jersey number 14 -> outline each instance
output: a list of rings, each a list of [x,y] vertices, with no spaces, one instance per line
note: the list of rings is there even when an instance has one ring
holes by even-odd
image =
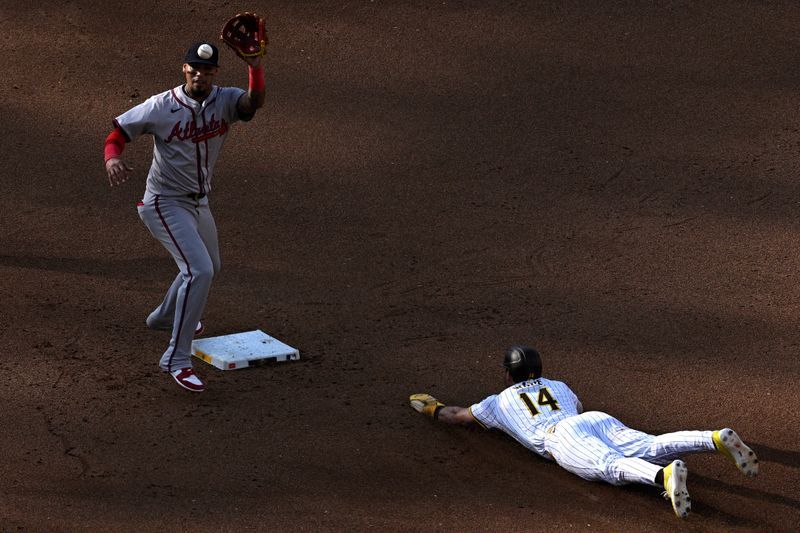
[[[540,413],[540,409],[544,406],[549,407],[551,411],[556,411],[560,409],[558,401],[554,399],[547,388],[543,388],[539,390],[536,402],[534,402],[530,395],[524,392],[519,394],[519,397],[529,410],[532,417],[534,417]]]

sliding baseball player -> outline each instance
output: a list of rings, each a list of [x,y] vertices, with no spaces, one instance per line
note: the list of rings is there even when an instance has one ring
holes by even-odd
[[[450,424],[478,424],[488,429],[494,428],[503,431],[532,451],[585,479],[603,481],[615,485],[639,483],[662,487],[677,517],[684,518],[690,513],[691,502],[687,489],[687,466],[679,457],[689,453],[715,451],[730,459],[747,477],[758,474],[758,462],[755,453],[729,428],[716,431],[682,431],[660,435],[652,435],[629,428],[612,416],[598,411],[583,412],[581,403],[575,394],[565,383],[542,377],[542,365],[539,353],[531,347],[515,346],[507,351],[503,364],[508,388],[469,407],[446,406],[428,394],[415,394],[410,397],[411,407],[435,420]]]

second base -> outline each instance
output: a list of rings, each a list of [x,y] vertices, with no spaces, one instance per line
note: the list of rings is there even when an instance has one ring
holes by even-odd
[[[270,362],[276,362],[299,359],[300,355],[298,350],[287,345],[260,330],[245,332],[215,337],[203,338],[194,340],[192,344],[192,354],[209,364],[223,370],[231,370],[258,366]]]

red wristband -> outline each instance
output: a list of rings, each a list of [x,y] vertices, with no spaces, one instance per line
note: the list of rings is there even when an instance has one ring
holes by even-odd
[[[249,88],[251,92],[263,92],[265,88],[264,68],[260,66],[256,68],[249,66]]]

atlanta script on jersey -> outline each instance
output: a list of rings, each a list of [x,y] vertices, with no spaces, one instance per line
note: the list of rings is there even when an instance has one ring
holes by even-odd
[[[116,118],[114,124],[121,128],[130,141],[143,134],[151,134],[154,139],[154,151],[152,164],[147,177],[147,190],[152,194],[165,195],[206,194],[210,192],[214,166],[231,125],[238,120],[250,120],[250,116],[239,117],[236,109],[238,100],[246,92],[239,88],[214,86],[210,94],[202,103],[188,97],[183,91],[183,85],[151,97]]]

